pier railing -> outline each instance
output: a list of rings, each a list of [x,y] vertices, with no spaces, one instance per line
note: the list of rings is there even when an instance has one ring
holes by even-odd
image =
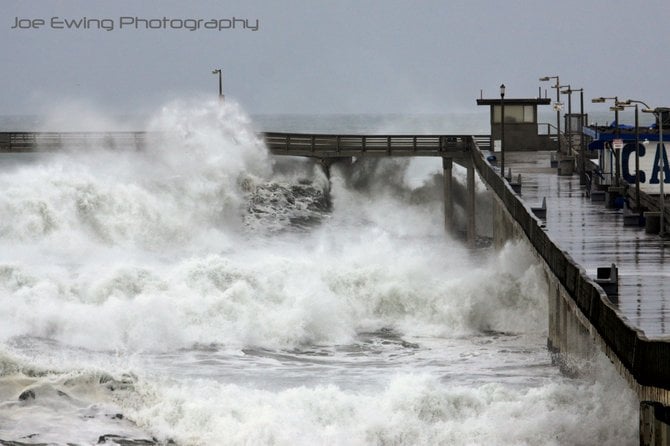
[[[268,132],[259,135],[265,142],[268,147],[273,153],[317,157],[360,156],[440,156],[446,153],[457,156],[466,152],[473,137],[482,146],[488,147],[489,135],[403,135],[399,134],[377,135],[354,135],[279,133]],[[132,148],[141,149],[153,134],[146,132],[0,132],[0,152],[50,151],[72,148],[100,147],[105,148]]]
[[[569,147],[569,142],[568,138],[565,133],[559,132],[557,126],[551,123],[542,122],[544,123],[538,123],[538,135],[545,135],[549,137],[551,141],[556,142],[560,139],[562,147]]]
[[[130,132],[0,132],[0,152],[21,152],[58,150],[70,148],[93,147],[111,148],[124,147],[142,148],[151,133],[147,132]]]
[[[465,154],[470,146],[472,138],[470,135],[353,135],[279,133],[264,133],[262,135],[268,148],[274,153],[278,154],[315,157],[375,156],[440,156],[446,153],[456,155],[460,153]]]

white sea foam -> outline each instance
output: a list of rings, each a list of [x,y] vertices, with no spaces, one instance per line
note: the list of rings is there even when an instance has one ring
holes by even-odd
[[[131,411],[135,420],[176,440],[181,444],[256,444],[301,445],[323,444],[342,445],[392,444],[432,445],[439,444],[462,445],[613,445],[636,444],[637,416],[634,397],[619,377],[600,370],[597,380],[553,382],[526,390],[493,383],[476,386],[452,386],[434,377],[419,374],[399,375],[389,381],[381,392],[372,393],[344,391],[335,386],[295,387],[275,392],[231,384],[225,385],[209,380],[199,380],[175,385],[168,381],[141,390],[138,394],[143,403]]]
[[[489,331],[543,330],[546,311],[538,269],[520,247],[509,247],[502,255],[477,266],[470,265],[465,250],[440,243],[436,245],[416,240],[400,245],[385,233],[375,230],[359,233],[351,241],[341,241],[339,246],[327,234],[304,240],[302,245],[281,243],[247,247],[244,251],[187,257],[173,264],[129,264],[120,259],[83,265],[70,272],[67,267],[47,266],[41,272],[25,265],[5,265],[0,270],[0,287],[3,291],[4,311],[12,320],[0,329],[2,337],[29,335],[51,338],[67,344],[91,349],[122,350],[166,350],[210,343],[280,348],[290,348],[305,344],[350,342],[360,330],[373,330],[388,326],[413,335],[453,336]]]
[[[98,148],[40,156],[30,162],[13,162],[0,172],[0,315],[0,377],[0,419],[40,412],[42,441],[75,441],[67,436],[89,403],[105,409],[89,412],[100,423],[87,434],[110,427],[133,436],[132,425],[118,425],[103,416],[118,410],[152,435],[188,444],[619,444],[635,431],[634,401],[621,382],[604,373],[576,381],[563,378],[551,367],[544,345],[546,326],[546,283],[534,257],[521,244],[509,244],[502,250],[469,250],[443,233],[441,186],[434,167],[406,160],[357,160],[353,166],[333,166],[329,182],[319,167],[303,160],[273,160],[253,132],[248,117],[233,103],[182,103],[167,105],[147,127],[163,135],[152,139],[143,151]],[[105,374],[130,377],[124,392],[111,392],[93,378]],[[17,402],[18,394],[30,388],[40,389],[34,402]],[[50,415],[57,411],[69,414],[62,430]],[[76,395],[76,402],[59,398],[59,391]],[[24,435],[4,429],[0,438]]]

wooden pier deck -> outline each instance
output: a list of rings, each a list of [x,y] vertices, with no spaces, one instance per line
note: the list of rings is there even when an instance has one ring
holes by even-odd
[[[619,209],[608,209],[603,202],[593,202],[586,196],[584,187],[580,186],[578,173],[571,176],[558,176],[555,169],[550,168],[549,152],[518,153],[511,152],[506,155],[506,166],[512,169],[513,175],[522,174],[521,199],[530,206],[538,206],[546,196],[547,207],[545,228],[551,238],[556,242],[595,279],[598,267],[607,267],[615,262],[619,271],[619,291],[615,303],[632,325],[640,329],[648,338],[665,338],[670,341],[670,240],[664,240],[657,235],[647,234],[643,227],[631,227],[623,225],[623,212]]]

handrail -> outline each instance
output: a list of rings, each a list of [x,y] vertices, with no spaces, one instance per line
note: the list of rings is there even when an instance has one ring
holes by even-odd
[[[451,135],[431,134],[427,135],[407,134],[343,134],[266,132],[260,135],[269,149],[274,153],[281,154],[321,157],[376,155],[401,156],[440,156],[447,152],[456,155],[467,152],[472,135]]]
[[[63,148],[67,146],[74,146],[100,144],[106,147],[115,147],[121,145],[127,145],[140,149],[148,137],[161,134],[156,132],[121,131],[111,132],[51,132],[43,131],[41,132],[0,132],[0,152],[21,152],[39,150],[46,150]]]
[[[537,125],[538,126],[538,130],[541,129],[542,127],[546,127],[547,132],[543,134],[548,135],[554,135],[558,133],[558,129],[554,124],[547,122],[538,122]],[[553,132],[550,130],[554,130]],[[540,135],[541,133],[538,132]]]
[[[490,138],[489,135],[403,134],[347,134],[266,132],[259,135],[270,151],[276,154],[283,154],[318,157],[357,156],[367,155],[408,156],[444,156],[448,153],[452,157],[465,156],[473,139],[477,139],[483,147]],[[73,147],[100,145],[109,148],[130,147],[141,148],[150,136],[160,136],[166,133],[155,133],[131,131],[117,132],[0,132],[0,152],[21,152],[43,150],[54,150]]]

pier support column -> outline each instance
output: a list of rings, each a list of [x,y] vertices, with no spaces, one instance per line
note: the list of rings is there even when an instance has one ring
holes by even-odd
[[[443,169],[444,191],[444,223],[446,232],[451,232],[454,226],[453,185],[453,181],[452,172],[453,162],[452,158],[443,157]]]
[[[640,446],[665,446],[670,445],[670,425],[668,424],[670,415],[670,409],[658,403],[646,401],[640,401],[640,425],[639,429],[640,441]]]
[[[352,164],[352,157],[330,157],[328,158],[318,158],[318,162],[321,166],[324,173],[330,181],[331,166],[337,162],[341,163],[345,163],[348,165]]]
[[[469,246],[474,247],[476,239],[475,214],[475,201],[476,197],[475,190],[475,172],[474,165],[471,161],[467,166],[467,237]]]

